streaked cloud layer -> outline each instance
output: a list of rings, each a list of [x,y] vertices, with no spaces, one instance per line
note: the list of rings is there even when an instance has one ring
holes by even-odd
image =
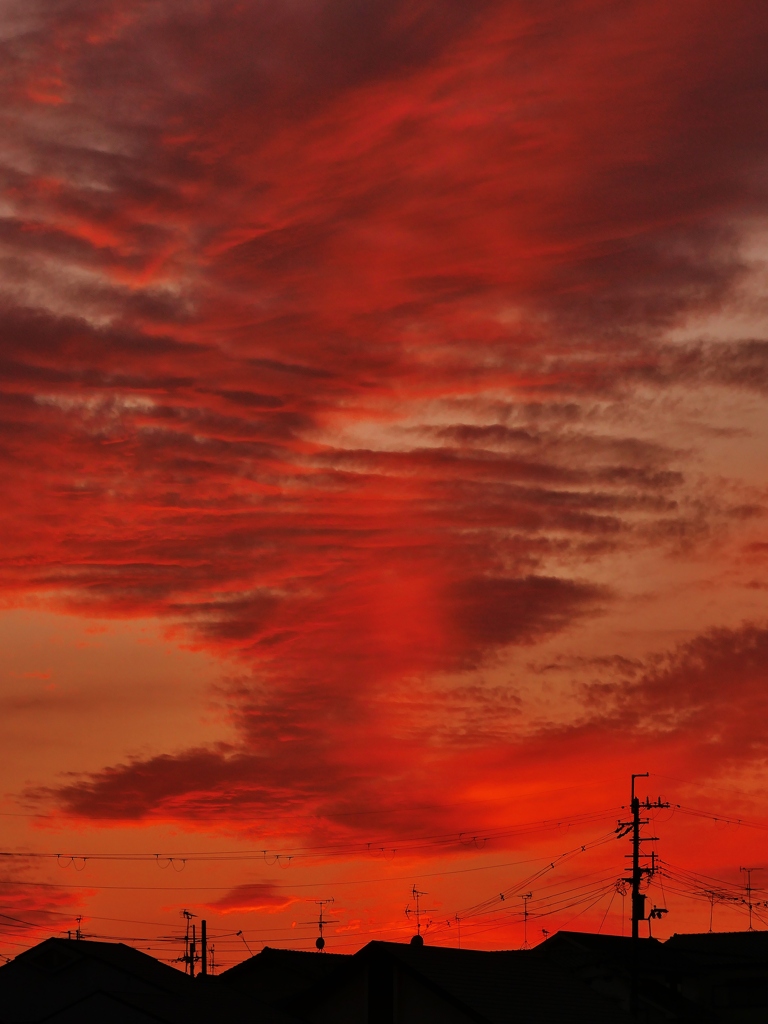
[[[191,822],[244,835],[289,810],[300,839],[359,831],[358,810],[375,807],[381,828],[458,827],[468,818],[489,825],[509,817],[517,780],[546,784],[577,770],[594,782],[654,763],[686,777],[758,777],[766,761],[761,666],[765,664],[767,357],[765,290],[768,132],[767,11],[762,3],[553,3],[203,2],[25,1],[3,13],[0,244],[0,444],[3,601],[82,617],[156,620],[174,641],[222,659],[221,683],[211,690],[222,739],[188,745],[175,733],[149,751],[119,747],[103,768],[51,761],[27,789],[69,819],[97,822]],[[263,890],[241,887],[220,904],[234,909]]]

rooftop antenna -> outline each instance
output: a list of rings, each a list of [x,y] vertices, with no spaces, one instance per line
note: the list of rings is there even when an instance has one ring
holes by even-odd
[[[709,933],[713,933],[713,915],[714,905],[717,898],[717,893],[713,890],[706,890],[705,893],[707,896],[710,903]]]
[[[746,887],[748,911],[749,911],[749,926],[748,931],[754,931],[752,922],[753,912],[752,894],[751,875],[753,871],[765,870],[761,867],[740,867],[740,871],[745,872],[747,876],[747,883]]]
[[[730,897],[721,890],[712,889],[708,889],[703,892],[708,898],[710,905],[709,934],[713,932],[713,915],[715,903],[722,903],[730,901],[736,902],[740,902],[738,897]]]
[[[241,937],[244,944],[249,954],[249,955],[253,956],[252,950],[250,948],[246,940],[242,930],[236,932],[236,936]]]
[[[418,890],[415,883],[412,888],[412,897],[415,903],[415,909],[412,909],[410,904],[406,905],[405,912],[406,917],[410,919],[411,915],[415,915],[417,926],[417,934],[410,939],[411,944],[417,946],[423,946],[424,942],[421,932],[421,916],[423,912],[420,905],[420,899],[428,893]],[[430,926],[431,920],[425,925],[425,930]]]
[[[76,936],[76,940],[81,940],[82,936],[81,928],[82,916],[78,916],[76,919],[77,923]]]
[[[526,949],[530,948],[528,943],[527,936],[528,905],[528,903],[532,898],[532,892],[529,892],[519,897],[523,900],[524,906],[524,942],[521,949]]]
[[[323,934],[323,930],[325,925],[333,923],[337,923],[337,919],[330,919],[324,918],[324,906],[329,905],[334,903],[334,898],[328,898],[325,899],[311,901],[320,907],[317,922],[319,933],[315,943],[317,950],[323,952],[325,945],[325,940]]]

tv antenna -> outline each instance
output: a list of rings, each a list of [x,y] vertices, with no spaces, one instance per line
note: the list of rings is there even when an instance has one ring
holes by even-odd
[[[312,901],[314,904],[319,906],[319,915],[317,921],[307,923],[317,923],[319,934],[315,944],[318,951],[323,952],[325,945],[325,940],[323,934],[323,930],[326,925],[334,923],[338,923],[338,919],[330,919],[324,918],[324,907],[334,903],[334,898],[329,898],[325,899]]]
[[[761,867],[740,867],[740,871],[745,872],[747,876],[747,883],[746,887],[748,911],[749,911],[749,926],[748,931],[754,931],[752,922],[753,910],[751,876],[752,872],[756,871],[765,870]]]
[[[527,938],[527,922],[529,914],[528,911],[528,903],[532,898],[532,892],[529,892],[520,896],[523,901],[524,907],[523,911],[524,921],[524,941],[521,949],[530,949]]]
[[[405,915],[410,921],[411,915],[415,916],[417,925],[417,934],[411,938],[411,944],[417,946],[423,946],[423,938],[421,934],[421,918],[425,911],[421,908],[420,899],[429,893],[418,890],[415,883],[412,888],[412,897],[416,906],[412,908],[409,902],[405,909]],[[428,920],[425,926],[425,931],[428,929],[432,922]]]

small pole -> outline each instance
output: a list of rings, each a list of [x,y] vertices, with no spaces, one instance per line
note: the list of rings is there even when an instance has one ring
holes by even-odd
[[[528,949],[529,947],[527,937],[528,904],[528,902],[532,897],[532,892],[525,894],[520,897],[524,903],[524,941],[522,949]]]
[[[752,872],[763,870],[761,867],[740,867],[740,871],[745,872],[747,876],[747,883],[746,887],[749,916],[749,925],[748,929],[750,932],[754,930],[752,922],[753,912],[751,877]]]
[[[206,976],[208,972],[207,939],[207,921],[203,918],[201,921],[201,972],[202,976]]]
[[[192,940],[190,944],[189,962],[190,972],[190,976],[194,978],[195,968],[196,944],[196,927],[193,923],[192,928]]]

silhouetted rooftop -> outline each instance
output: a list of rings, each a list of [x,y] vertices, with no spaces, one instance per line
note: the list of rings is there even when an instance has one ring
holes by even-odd
[[[51,938],[22,953],[0,969],[0,1024],[34,1024],[45,1021],[51,1024],[180,1024],[228,1024],[258,1018],[260,1024],[291,1024],[295,1019],[280,1011],[261,1007],[257,1001],[244,998],[242,994],[220,985],[217,978],[192,978],[146,954],[122,943]]]
[[[296,995],[337,969],[339,965],[350,959],[349,955],[335,953],[302,951],[264,947],[262,951],[219,975],[219,981],[253,997],[271,1004]]]
[[[637,955],[637,961],[645,970],[666,964],[664,945],[657,939],[642,938],[638,940],[636,951],[633,947],[633,940],[628,936],[566,931],[558,931],[536,946],[532,952],[536,957],[555,957],[557,961],[574,965],[586,958],[598,957],[603,960],[612,962],[616,967],[627,967]]]
[[[674,934],[664,944],[665,948],[679,950],[687,953],[724,958],[736,957],[742,960],[749,959],[768,960],[768,931],[740,931],[738,932],[713,932],[682,934]]]
[[[348,960],[324,984],[337,985],[345,972],[349,976],[368,963],[388,961],[410,973],[473,1019],[491,1024],[508,1024],[512,1013],[516,1021],[540,1024],[581,1024],[616,1024],[625,1018],[616,1006],[595,993],[578,979],[564,972],[545,960],[533,957],[529,951],[484,951],[373,941]],[[322,994],[324,983],[320,982],[296,1002],[298,1012]]]

